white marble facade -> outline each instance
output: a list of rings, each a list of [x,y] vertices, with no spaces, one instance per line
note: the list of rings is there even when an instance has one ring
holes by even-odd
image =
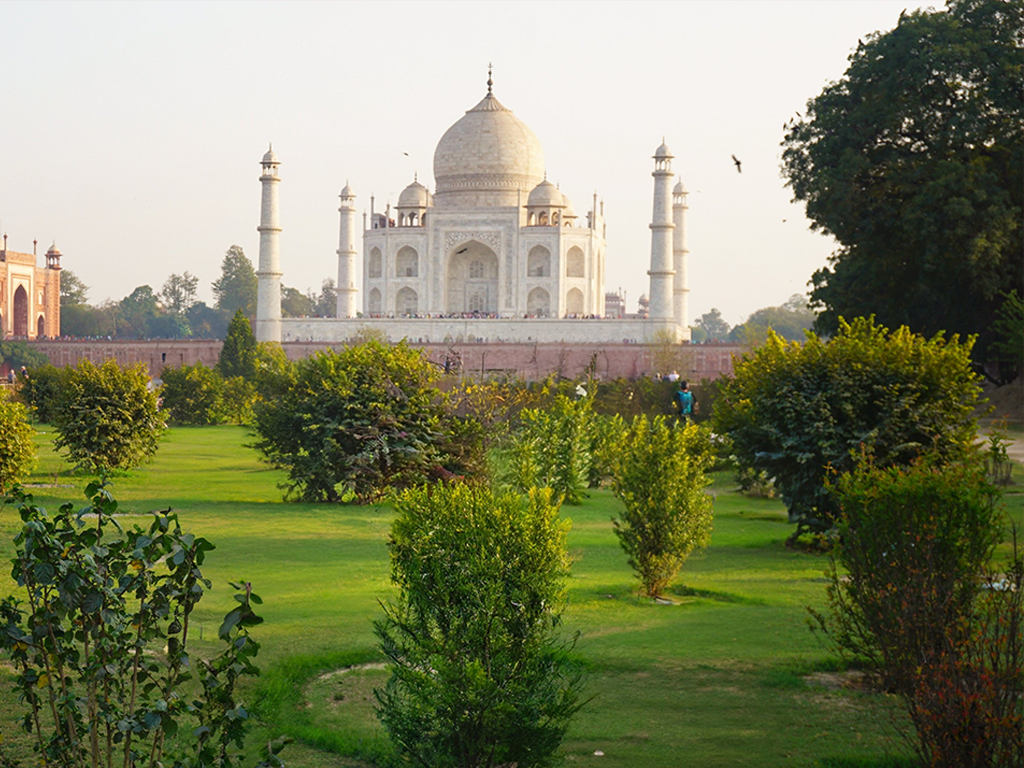
[[[416,179],[402,192],[396,206],[376,211],[373,198],[357,233],[356,195],[347,183],[341,194],[338,258],[338,319],[280,319],[281,340],[342,341],[376,325],[391,337],[439,341],[443,338],[500,338],[506,341],[649,341],[666,333],[679,340],[690,337],[684,319],[669,315],[634,321],[596,322],[605,315],[605,229],[603,206],[594,194],[583,217],[578,217],[569,198],[546,179],[543,149],[534,133],[494,96],[490,79],[485,97],[447,130],[436,147],[433,164],[434,193]],[[652,280],[668,281],[670,297],[675,274],[671,236],[662,236],[657,257],[652,253]],[[663,181],[655,190],[655,208],[660,230],[670,231],[675,223],[664,214],[673,202]],[[362,282],[356,285],[357,234],[362,238]],[[560,335],[558,320],[591,321],[582,325],[568,323]],[[670,171],[670,166],[659,157],[658,176]],[[276,222],[260,229],[276,239]],[[260,305],[257,317],[271,319]],[[261,273],[277,272],[270,264]]]

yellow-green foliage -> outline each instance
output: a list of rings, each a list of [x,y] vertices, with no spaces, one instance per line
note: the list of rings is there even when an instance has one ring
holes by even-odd
[[[709,543],[712,529],[712,499],[703,490],[711,483],[706,474],[714,460],[707,431],[701,427],[657,415],[650,420],[645,416],[637,416],[622,438],[614,474],[614,492],[626,507],[620,519],[613,519],[614,529],[641,584],[643,595],[656,596],[671,583],[692,551]]]
[[[34,431],[27,421],[28,411],[22,404],[12,401],[4,394],[0,394],[0,492],[6,492],[14,484],[20,481],[30,470],[35,460],[35,450],[33,442]]]
[[[75,367],[66,367],[61,376],[53,422],[58,434],[55,445],[66,453],[69,460],[97,471],[133,468],[150,459],[155,453],[166,426],[164,413],[160,411],[156,393],[148,388],[149,378],[142,364],[129,368],[122,368],[113,360],[108,360],[98,367],[88,360],[83,360]]]

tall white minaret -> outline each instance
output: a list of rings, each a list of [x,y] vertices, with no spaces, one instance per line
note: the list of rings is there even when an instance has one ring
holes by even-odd
[[[683,184],[680,180],[673,190],[673,262],[674,270],[673,307],[676,324],[683,330],[684,338],[688,338],[688,296],[689,292],[687,267],[688,253],[685,224],[685,213],[688,208],[687,201],[687,193]]]
[[[355,244],[356,210],[354,205],[355,195],[347,182],[340,194],[341,203],[339,209],[340,217],[338,259],[337,298],[337,318],[355,318],[357,313],[356,261],[357,255]]]
[[[279,245],[280,225],[279,221],[278,186],[280,179],[278,172],[279,162],[271,146],[261,160],[262,172],[260,179],[262,186],[261,219],[258,229],[260,236],[259,261],[257,274],[258,288],[256,334],[257,341],[281,342],[281,277]]]
[[[673,174],[671,167],[672,154],[664,141],[654,154],[655,168],[652,174],[655,180],[652,223],[651,252],[649,303],[649,319],[674,319],[673,304],[673,228],[671,202],[671,181]]]

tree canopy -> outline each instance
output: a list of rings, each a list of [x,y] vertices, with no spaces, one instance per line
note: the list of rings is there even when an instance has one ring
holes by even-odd
[[[217,370],[225,379],[240,376],[247,380],[254,380],[256,372],[256,355],[257,343],[248,319],[244,315],[242,308],[238,308],[229,326],[217,365]]]
[[[730,438],[739,463],[774,478],[793,521],[800,523],[797,532],[828,529],[836,515],[836,503],[824,484],[828,472],[849,472],[860,452],[872,455],[879,466],[905,465],[927,452],[940,461],[960,458],[974,440],[976,428],[973,410],[982,393],[970,366],[971,340],[945,339],[941,333],[928,340],[902,327],[892,332],[864,317],[848,323],[840,319],[839,331],[828,343],[813,334],[803,343],[786,342],[771,331],[766,342],[736,365],[734,377],[725,383],[715,405],[715,431]]]
[[[182,315],[195,303],[199,278],[186,271],[181,274],[171,274],[165,282],[160,293],[164,308],[174,315]]]
[[[976,353],[987,360],[993,340],[992,322],[1009,290],[1024,296],[1020,266],[1024,204],[1024,104],[1020,96],[1024,79],[1024,0],[950,0],[946,10],[902,13],[894,30],[867,35],[851,56],[847,73],[808,103],[805,116],[792,122],[785,136],[782,170],[796,200],[803,201],[813,229],[835,237],[839,245],[828,266],[813,274],[811,300],[820,310],[817,330],[833,334],[839,327],[839,317],[874,316],[890,327],[904,325],[929,337],[941,330],[980,337]]]
[[[240,245],[233,245],[228,248],[221,265],[221,276],[211,284],[217,308],[232,313],[240,308],[248,317],[256,314],[258,280],[253,267]]]
[[[781,337],[790,341],[801,341],[805,336],[805,331],[814,327],[815,315],[808,305],[807,299],[802,294],[794,294],[786,302],[779,306],[762,308],[751,314],[746,322],[733,328],[729,335],[730,340],[742,343],[749,343],[753,340],[762,341],[768,329],[775,331]]]
[[[720,310],[713,308],[708,312],[703,314],[695,320],[694,327],[702,331],[705,339],[711,341],[723,341],[728,338],[730,331],[730,326],[722,317]]]
[[[83,305],[87,303],[89,287],[71,270],[63,269],[60,274],[60,302],[62,309],[67,306],[72,305]]]

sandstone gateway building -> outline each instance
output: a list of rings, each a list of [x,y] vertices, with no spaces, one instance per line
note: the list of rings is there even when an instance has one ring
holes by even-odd
[[[280,307],[282,267],[279,245],[278,188],[281,180],[278,157],[271,148],[262,158],[258,312],[255,332],[260,341],[332,343],[345,341],[373,328],[394,341],[403,339],[431,344],[480,341],[523,343],[564,342],[646,343],[689,340],[685,226],[686,192],[680,182],[673,190],[672,153],[664,143],[655,151],[648,318],[607,319],[605,303],[605,231],[603,205],[594,197],[581,217],[568,197],[546,178],[543,148],[532,130],[496,99],[489,77],[486,96],[442,135],[433,157],[434,192],[415,179],[400,195],[397,207],[362,215],[361,244],[357,244],[356,193],[346,184],[341,193],[336,318],[282,318]],[[357,285],[356,259],[362,257],[362,285]]]
[[[0,253],[0,338],[33,339],[54,338],[60,335],[60,265],[61,253],[54,244],[46,252],[45,267],[37,267],[37,255],[8,250],[6,233]]]

